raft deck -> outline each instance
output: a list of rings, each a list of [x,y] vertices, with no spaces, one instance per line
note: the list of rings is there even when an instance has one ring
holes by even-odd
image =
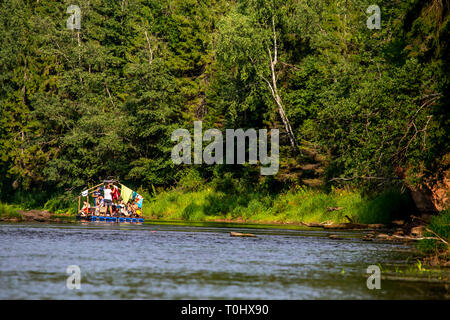
[[[78,215],[76,219],[90,221],[110,222],[127,222],[142,223],[144,222],[144,218],[140,218],[120,217],[100,216],[95,216],[95,215],[83,217]]]

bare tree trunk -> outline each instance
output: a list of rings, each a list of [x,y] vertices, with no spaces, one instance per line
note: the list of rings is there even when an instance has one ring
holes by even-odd
[[[150,40],[148,36],[147,31],[144,31],[145,36],[148,44],[149,56],[149,63],[151,66],[153,59],[153,51],[151,47]]]
[[[281,98],[278,92],[277,86],[277,82],[275,68],[278,61],[277,46],[277,41],[275,29],[275,24],[274,17],[272,17],[273,39],[274,53],[272,58],[272,53],[269,47],[267,48],[269,56],[272,80],[272,84],[268,79],[264,78],[270,89],[273,97],[278,107],[280,115],[284,125],[290,141],[290,142],[295,155],[298,151],[297,147],[297,143],[291,126],[289,120],[286,116]]]
[[[81,42],[80,33],[78,30],[77,35],[77,40],[79,49],[78,50],[79,66],[81,69]],[[83,85],[83,80],[81,74],[81,72],[79,72],[79,74],[80,84]]]

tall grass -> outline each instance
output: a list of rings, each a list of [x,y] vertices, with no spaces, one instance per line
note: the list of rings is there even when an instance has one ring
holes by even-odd
[[[201,221],[224,219],[238,219],[250,222],[284,223],[315,222],[331,222],[336,223],[347,222],[346,216],[359,223],[387,223],[393,219],[401,217],[409,206],[409,200],[407,196],[398,192],[390,191],[372,199],[365,198],[359,192],[334,189],[328,194],[322,191],[299,187],[295,190],[282,193],[272,196],[258,192],[230,193],[221,192],[210,185],[200,190],[194,191],[182,191],[178,190],[164,191],[159,193],[144,203],[144,216],[159,219]]]
[[[44,209],[48,210],[50,212],[58,214],[63,214],[67,213],[72,214],[76,214],[78,210],[78,202],[77,197],[71,194],[65,194],[61,195],[55,196],[46,201],[44,205]]]
[[[2,203],[0,201],[0,217],[3,218],[17,218],[18,220],[22,220],[22,215],[18,212],[19,208],[18,206]]]

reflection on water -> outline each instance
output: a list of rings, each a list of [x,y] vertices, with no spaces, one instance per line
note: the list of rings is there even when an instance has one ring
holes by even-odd
[[[445,290],[438,284],[381,280],[381,290],[369,290],[366,286],[366,267],[373,264],[405,265],[411,254],[408,247],[400,244],[383,244],[363,241],[357,238],[341,240],[331,240],[327,238],[328,232],[308,230],[243,229],[223,228],[213,224],[200,226],[162,225],[122,225],[103,223],[87,223],[71,225],[41,224],[0,224],[0,240],[2,247],[0,254],[0,299],[7,299],[345,299],[413,299],[445,298]],[[70,265],[78,265],[81,269],[81,290],[66,289],[66,268]],[[250,232],[257,234],[257,238],[234,238],[229,236],[229,231]]]

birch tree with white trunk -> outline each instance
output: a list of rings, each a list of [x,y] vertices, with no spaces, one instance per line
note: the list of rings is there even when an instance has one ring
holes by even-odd
[[[292,126],[286,113],[286,108],[283,102],[278,85],[278,72],[279,54],[280,50],[277,35],[277,13],[275,9],[267,9],[261,6],[262,10],[253,10],[249,9],[250,13],[243,14],[237,11],[232,12],[222,20],[220,25],[217,46],[217,55],[223,64],[231,69],[238,68],[240,78],[244,81],[254,81],[258,85],[265,88],[270,94],[271,100],[276,106],[294,154],[298,152],[298,148],[297,141]],[[251,79],[251,75],[257,76]]]

